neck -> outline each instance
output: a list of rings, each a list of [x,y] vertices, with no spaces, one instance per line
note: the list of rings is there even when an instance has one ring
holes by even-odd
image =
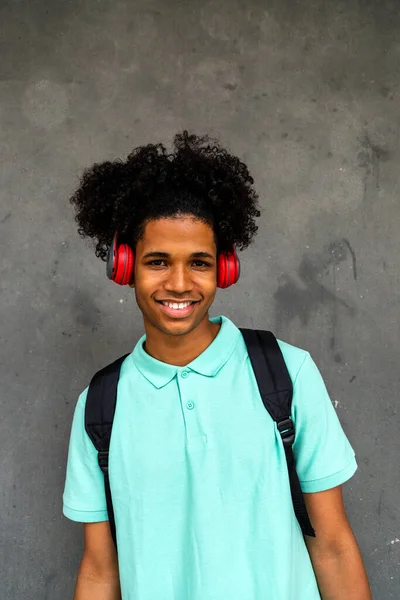
[[[165,333],[155,328],[145,320],[145,328],[146,336],[145,349],[148,354],[154,358],[165,363],[177,366],[184,366],[190,363],[196,358],[212,343],[219,331],[220,325],[209,320],[208,315],[202,321],[195,329],[185,334],[179,335],[173,335]]]

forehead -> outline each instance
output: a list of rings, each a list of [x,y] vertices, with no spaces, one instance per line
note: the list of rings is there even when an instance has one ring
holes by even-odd
[[[171,253],[184,251],[189,252],[193,252],[201,250],[215,251],[215,246],[214,231],[210,225],[200,220],[190,216],[165,218],[149,221],[145,226],[143,238],[138,243],[142,250],[147,252],[149,249]]]

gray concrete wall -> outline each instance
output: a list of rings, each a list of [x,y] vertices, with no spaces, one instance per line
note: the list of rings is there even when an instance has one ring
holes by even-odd
[[[224,312],[240,325],[272,328],[283,340],[310,350],[321,369],[342,422],[357,452],[359,472],[345,488],[348,511],[366,562],[376,600],[400,598],[399,455],[399,265],[400,239],[399,176],[400,26],[399,3],[393,0],[357,1],[222,0],[218,2],[53,0],[2,0],[0,11],[1,337],[1,363],[0,598],[7,600],[69,600],[82,547],[81,526],[67,522],[60,513],[70,423],[76,398],[96,369],[132,348],[143,328],[132,293],[106,281],[104,265],[77,235],[68,198],[82,169],[97,160],[126,155],[134,146],[150,141],[168,141],[183,127],[214,134],[247,161],[255,177],[263,209],[257,242],[242,255],[242,279],[234,289],[219,292],[213,314]]]

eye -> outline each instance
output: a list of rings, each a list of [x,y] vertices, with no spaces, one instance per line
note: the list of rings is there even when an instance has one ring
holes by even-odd
[[[204,261],[200,260],[195,260],[193,264],[198,268],[206,268],[211,266],[210,263],[208,263]]]
[[[154,259],[156,260],[149,261],[147,264],[150,266],[159,267],[164,265],[162,264],[166,262],[165,261],[161,259]]]

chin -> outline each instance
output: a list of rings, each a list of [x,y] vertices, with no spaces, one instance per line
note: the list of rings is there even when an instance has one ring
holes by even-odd
[[[164,322],[160,323],[158,328],[164,332],[171,335],[182,335],[188,333],[194,329],[195,329],[198,323],[191,321],[186,322],[180,321],[182,322],[176,322],[168,323]]]
[[[181,319],[155,319],[153,322],[157,328],[167,334],[174,335],[183,335],[188,333],[192,331],[201,324],[208,315],[208,311],[205,314],[199,315],[194,314],[189,317]]]

